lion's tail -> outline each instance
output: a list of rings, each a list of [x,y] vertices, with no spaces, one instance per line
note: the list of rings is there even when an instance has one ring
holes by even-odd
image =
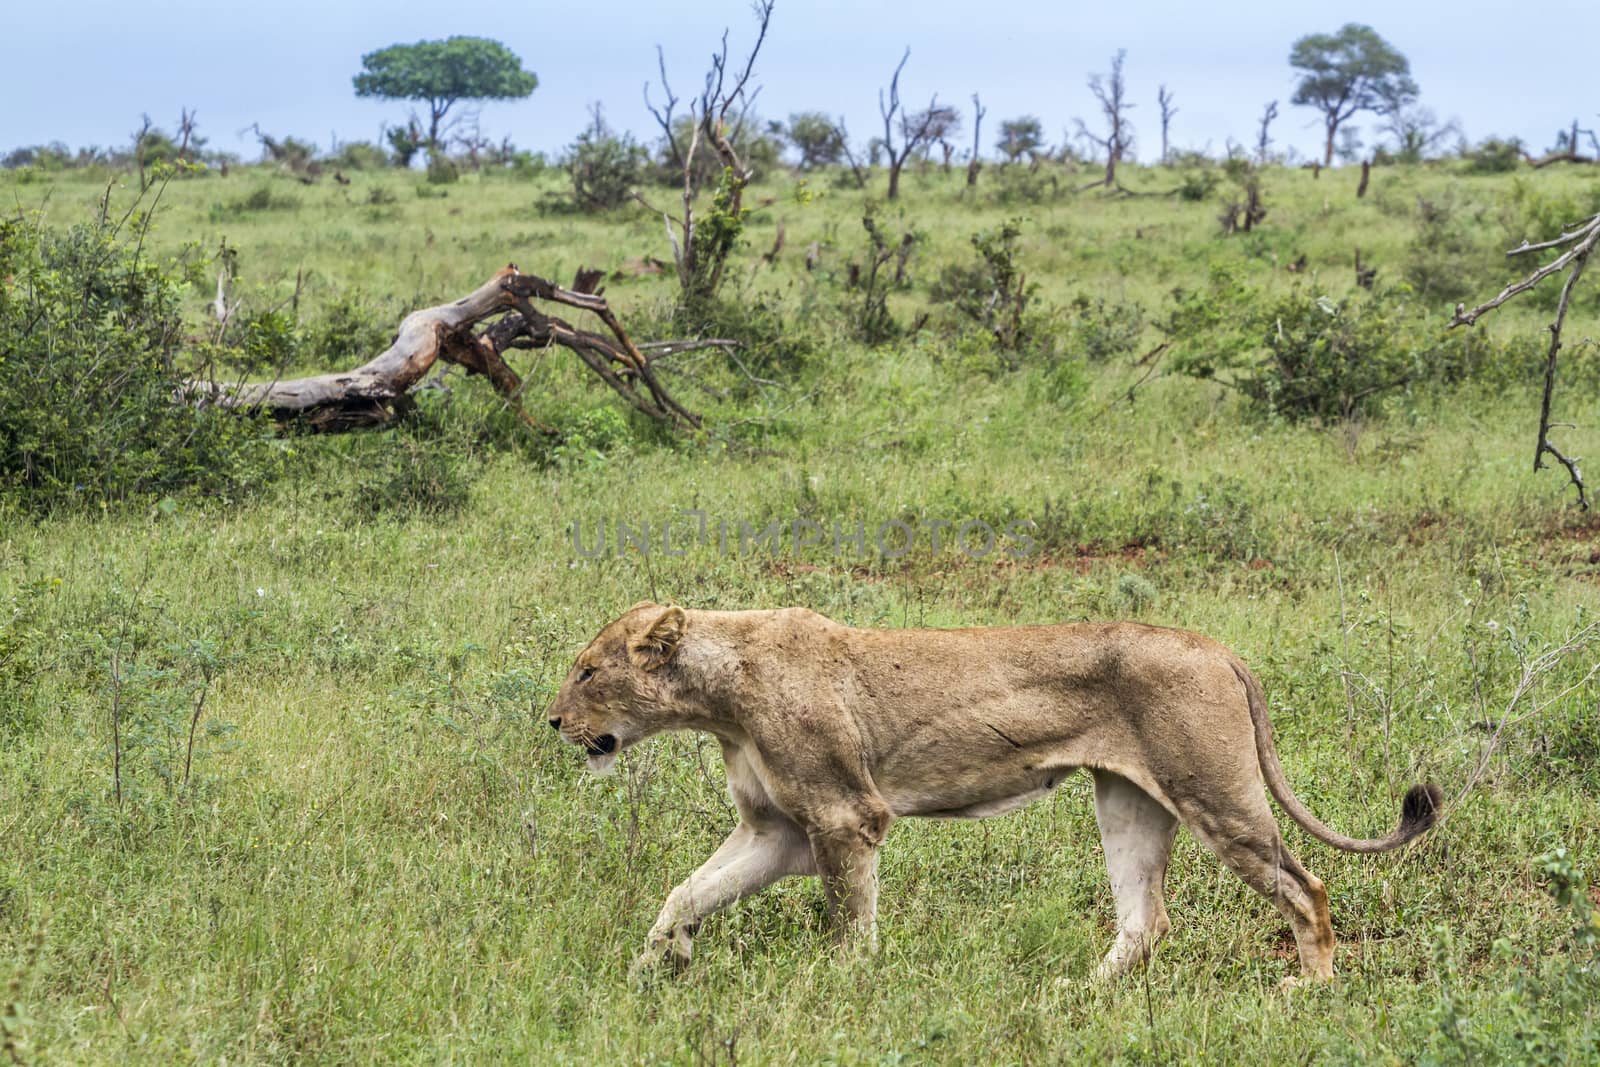
[[[1310,812],[1293,792],[1286,779],[1274,743],[1264,694],[1259,683],[1242,663],[1234,662],[1233,667],[1245,689],[1256,742],[1259,763],[1269,790],[1282,808],[1298,823],[1314,836],[1333,847],[1356,853],[1376,853],[1394,849],[1420,836],[1434,825],[1443,800],[1441,790],[1432,783],[1411,786],[1403,799],[1401,818],[1398,827],[1386,837],[1371,839],[1357,839],[1338,833],[1325,825]]]

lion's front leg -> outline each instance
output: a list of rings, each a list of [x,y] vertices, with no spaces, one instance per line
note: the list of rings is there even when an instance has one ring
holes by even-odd
[[[817,826],[809,831],[812,852],[836,933],[842,942],[857,943],[875,953],[877,946],[876,910],[878,887],[877,867],[879,847],[884,839],[891,818],[885,805],[865,803],[851,806],[847,816]]]
[[[798,825],[773,820],[758,826],[743,820],[717,850],[702,866],[670,893],[659,916],[648,935],[645,949],[634,963],[635,974],[667,961],[680,967],[688,963],[692,953],[692,938],[701,921],[707,916],[790,875],[809,874],[814,870],[809,843]]]

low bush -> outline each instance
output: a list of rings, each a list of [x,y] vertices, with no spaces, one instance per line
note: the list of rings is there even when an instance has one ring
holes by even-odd
[[[1091,297],[1080,292],[1068,305],[1069,322],[1068,331],[1070,349],[1092,362],[1104,362],[1133,353],[1139,345],[1145,323],[1145,309],[1136,302],[1107,301],[1104,297]]]
[[[296,211],[301,205],[299,198],[290,192],[279,190],[268,184],[261,184],[246,195],[233,201],[214,203],[210,210],[211,221],[218,222],[242,217],[250,214],[268,211]]]
[[[1490,137],[1463,152],[1462,157],[1466,163],[1467,172],[1473,174],[1492,174],[1505,173],[1518,169],[1524,161],[1524,144],[1517,138],[1506,139]]]
[[[370,142],[358,141],[340,145],[338,153],[327,162],[339,170],[382,170],[390,165],[389,153],[380,146]]]
[[[1482,226],[1481,209],[1467,219],[1468,209],[1456,203],[1451,195],[1431,201],[1419,198],[1417,206],[1417,229],[1403,266],[1404,279],[1423,297],[1437,301],[1443,306],[1467,299],[1493,285],[1492,267],[1499,266],[1503,257],[1498,250],[1492,250],[1481,240]]]
[[[1425,382],[1451,384],[1487,374],[1504,375],[1507,364],[1499,347],[1485,335],[1443,329],[1445,325],[1406,300],[1410,287],[1334,299],[1299,289],[1274,299],[1245,286],[1226,268],[1217,269],[1205,290],[1177,293],[1177,306],[1160,329],[1172,340],[1174,370],[1194,377],[1214,378],[1244,394],[1258,408],[1290,418],[1343,418],[1376,412],[1386,394]]]
[[[467,505],[480,461],[473,444],[470,422],[453,416],[448,394],[432,391],[420,394],[413,409],[388,430],[351,439],[347,446],[357,454],[354,464],[357,471],[353,488],[335,487],[335,493],[351,492],[354,511],[365,517],[421,515],[446,516],[458,513]]]
[[[930,293],[935,302],[948,304],[956,313],[990,335],[1001,352],[1012,353],[1023,351],[1037,341],[1044,332],[1037,303],[1037,284],[1029,283],[1019,261],[1017,243],[1022,234],[1021,219],[1013,219],[994,230],[981,231],[969,238],[977,256],[974,261],[946,266]]]
[[[37,219],[15,218],[0,224],[0,494],[31,510],[115,502],[143,495],[194,491],[232,496],[264,483],[277,472],[281,454],[260,419],[178,400],[182,382],[204,369],[180,367],[180,294],[188,279],[181,263],[157,264],[142,252],[142,232],[125,232],[104,219],[63,232],[48,231]],[[147,225],[134,215],[133,227]]]
[[[426,179],[428,183],[435,185],[451,184],[457,182],[460,177],[460,168],[455,162],[441,152],[430,157],[426,172]]]
[[[1177,197],[1181,200],[1189,202],[1200,202],[1211,196],[1221,182],[1221,178],[1217,171],[1209,167],[1202,169],[1189,171],[1183,175],[1176,190]]]
[[[567,153],[564,164],[573,185],[573,201],[581,211],[611,210],[626,203],[641,180],[647,156],[646,150],[626,134],[616,135],[597,114],[591,125],[580,134]]]
[[[341,294],[303,329],[303,347],[311,361],[332,369],[354,366],[375,357],[387,348],[393,340],[402,316],[392,309],[386,310],[369,301],[359,290]]]

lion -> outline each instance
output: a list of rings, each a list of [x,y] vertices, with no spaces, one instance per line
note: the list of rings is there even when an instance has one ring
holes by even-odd
[[[1079,768],[1092,775],[1096,815],[1115,903],[1116,937],[1095,975],[1110,979],[1145,963],[1170,926],[1162,897],[1170,852],[1180,823],[1286,917],[1296,938],[1302,978],[1331,979],[1335,944],[1325,887],[1286,849],[1262,787],[1311,835],[1342,851],[1373,853],[1401,847],[1433,826],[1443,797],[1431,783],[1407,791],[1397,829],[1381,839],[1355,839],[1333,831],[1313,816],[1289,787],[1275,748],[1262,688],[1237,655],[1197,633],[1132,623],[1091,623],[940,630],[883,630],[850,628],[804,608],[715,612],[642,602],[608,625],[579,653],[548,711],[548,724],[585,751],[591,771],[607,773],[620,753],[651,735],[672,730],[702,730],[719,740],[739,823],[709,859],[669,894],[635,968],[690,961],[693,935],[705,917],[790,875],[817,875],[839,940],[876,948],[877,854],[894,820],[908,816],[972,819],[1002,815],[1046,795]]]

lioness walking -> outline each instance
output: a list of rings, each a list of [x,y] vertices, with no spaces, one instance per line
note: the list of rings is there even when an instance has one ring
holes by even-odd
[[[702,730],[719,739],[740,823],[711,857],[669,895],[638,964],[689,960],[695,928],[707,915],[788,875],[818,875],[839,933],[876,943],[877,851],[897,816],[981,818],[1014,810],[1049,792],[1076,768],[1093,775],[1096,812],[1116,905],[1118,936],[1096,973],[1114,977],[1141,963],[1169,929],[1162,887],[1179,821],[1251,887],[1272,901],[1293,926],[1304,976],[1332,977],[1334,940],[1324,886],[1285,849],[1262,782],[1292,818],[1317,838],[1345,851],[1378,853],[1413,840],[1433,825],[1442,796],[1431,783],[1407,791],[1398,828],[1383,839],[1352,839],[1323,826],[1291,792],[1276,754],[1262,689],[1242,662],[1224,647],[1191,632],[1124,623],[931,630],[852,629],[806,609],[716,612],[644,603],[630,608],[581,651],[547,714],[550,725],[587,752],[590,769],[602,774],[629,745],[664,730]]]

